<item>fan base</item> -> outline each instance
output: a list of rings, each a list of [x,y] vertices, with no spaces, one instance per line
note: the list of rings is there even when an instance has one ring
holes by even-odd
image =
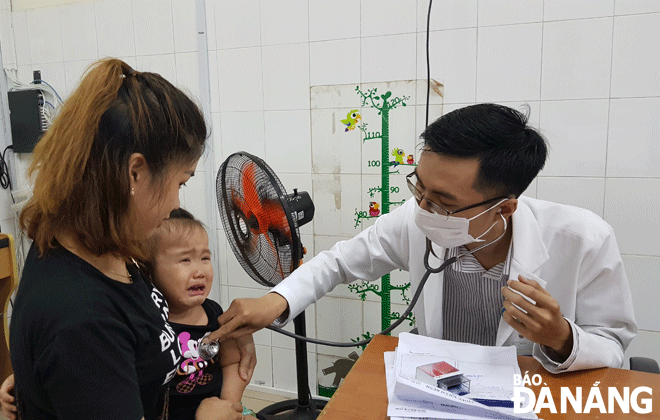
[[[300,405],[299,401],[297,400],[288,400],[276,403],[265,408],[258,412],[256,417],[260,420],[312,420],[316,419],[326,405],[327,401],[319,399],[310,399],[308,405],[304,406]]]

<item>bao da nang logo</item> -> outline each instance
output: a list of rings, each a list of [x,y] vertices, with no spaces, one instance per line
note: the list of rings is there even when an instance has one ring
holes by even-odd
[[[626,387],[619,389],[613,387],[601,386],[600,382],[595,382],[590,388],[574,387],[561,387],[558,402],[553,396],[549,387],[543,386],[537,393],[524,386],[529,385],[538,386],[545,385],[540,375],[536,374],[531,377],[526,373],[522,375],[514,375],[514,413],[528,413],[532,411],[538,414],[542,409],[547,409],[552,413],[601,413],[605,414],[618,412],[627,413],[634,412],[640,414],[652,413],[652,388],[644,386],[634,388]]]

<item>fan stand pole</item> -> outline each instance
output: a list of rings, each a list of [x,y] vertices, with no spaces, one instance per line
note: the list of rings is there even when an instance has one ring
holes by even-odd
[[[259,419],[274,420],[311,420],[316,419],[328,401],[317,399],[312,399],[309,387],[308,374],[308,366],[306,344],[304,341],[296,340],[296,363],[297,377],[298,399],[284,401],[268,406],[256,414]],[[295,333],[299,335],[306,336],[305,312],[303,312],[294,318],[294,323]]]

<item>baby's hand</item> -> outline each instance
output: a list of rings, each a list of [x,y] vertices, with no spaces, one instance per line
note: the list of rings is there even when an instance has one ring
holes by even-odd
[[[243,420],[243,414],[242,416],[243,407],[240,403],[227,400],[223,400],[217,397],[211,397],[203,400],[196,411],[196,415],[195,416],[196,420]]]
[[[0,388],[0,404],[2,408],[2,414],[8,418],[12,420],[16,419],[16,415],[17,409],[14,396],[11,393],[14,387],[14,375],[12,374],[7,377]]]

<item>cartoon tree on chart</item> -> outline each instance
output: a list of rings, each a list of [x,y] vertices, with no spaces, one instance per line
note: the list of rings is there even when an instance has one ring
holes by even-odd
[[[382,210],[379,212],[377,201],[371,202],[369,212],[356,210],[355,227],[359,226],[364,219],[376,218],[383,214],[389,213],[391,206],[400,205],[405,201],[390,202],[390,192],[398,192],[398,187],[390,187],[390,175],[400,173],[396,166],[416,166],[411,156],[408,160],[404,161],[403,151],[397,147],[390,151],[389,126],[389,112],[400,106],[405,106],[409,96],[393,97],[390,91],[379,96],[377,88],[369,89],[364,93],[358,85],[355,90],[360,95],[363,107],[368,106],[376,109],[381,117],[381,132],[367,131],[367,123],[357,126],[364,133],[363,142],[381,139],[381,161],[369,161],[370,165],[381,167],[381,186],[368,189],[369,196],[373,198],[379,193]],[[370,282],[364,282],[360,284],[350,284],[348,288],[359,295],[362,300],[366,300],[367,293],[373,293],[381,298],[381,329],[383,330],[389,327],[393,321],[400,317],[399,313],[391,311],[391,293],[398,290],[406,303],[411,302],[405,293],[410,287],[410,282],[403,285],[390,285],[390,273],[382,277],[380,286]],[[371,333],[367,332],[353,342],[373,337]],[[407,318],[411,327],[414,323],[414,318],[411,313]],[[394,156],[394,160],[390,160],[390,156]]]

